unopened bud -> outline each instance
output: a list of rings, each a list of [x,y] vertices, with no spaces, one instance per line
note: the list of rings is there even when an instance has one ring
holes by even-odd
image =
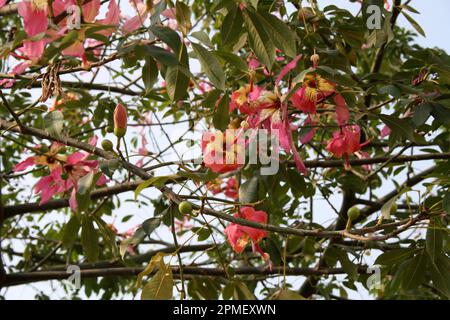
[[[116,107],[114,111],[114,134],[118,137],[120,138],[124,136],[126,132],[127,126],[127,113],[126,109],[123,105],[119,103]]]
[[[240,125],[242,129],[243,128],[245,130],[249,128],[250,126],[248,122],[244,120],[245,121],[242,121]]]
[[[315,54],[312,55],[310,59],[313,65],[313,67],[316,67],[318,64],[320,59],[319,55],[315,53]]]
[[[103,140],[101,144],[103,149],[107,151],[112,151],[113,149],[113,143],[108,139],[104,139],[106,140]]]

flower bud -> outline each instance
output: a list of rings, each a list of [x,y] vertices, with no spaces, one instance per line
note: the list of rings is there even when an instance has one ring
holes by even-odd
[[[240,125],[242,129],[243,128],[245,130],[249,128],[250,126],[248,122],[244,120],[245,121],[242,121]]]
[[[119,103],[116,107],[114,111],[114,134],[118,137],[120,138],[124,136],[126,132],[127,126],[127,113],[126,109],[123,105]]]
[[[317,67],[318,64],[320,59],[319,55],[315,53],[315,54],[312,55],[310,59],[313,65],[313,67]]]
[[[110,140],[106,139],[102,141],[101,145],[104,150],[108,151],[112,151],[113,149],[113,144]]]

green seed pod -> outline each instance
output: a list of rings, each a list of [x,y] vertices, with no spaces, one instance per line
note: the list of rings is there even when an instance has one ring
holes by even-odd
[[[395,203],[394,202],[390,209],[390,214],[393,214],[397,212],[398,208],[397,204]]]
[[[112,151],[113,149],[113,143],[108,139],[106,139],[102,141],[101,145],[104,150],[108,151]]]
[[[181,214],[186,215],[191,215],[192,213],[192,206],[190,202],[186,201],[182,201],[181,203],[180,201],[178,208]]]
[[[360,209],[358,207],[354,206],[350,208],[347,213],[348,218],[353,221],[357,219],[360,215]]]

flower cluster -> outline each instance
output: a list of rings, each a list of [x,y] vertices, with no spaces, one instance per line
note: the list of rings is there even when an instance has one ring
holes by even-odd
[[[225,196],[231,199],[236,200],[237,200],[238,196],[238,184],[236,179],[234,178],[229,178],[225,183],[223,187],[222,184],[223,184],[221,179],[216,179],[213,181],[207,183],[207,188],[211,191],[213,195],[216,195],[223,192]]]
[[[234,223],[231,223],[224,231],[233,250],[238,253],[242,253],[249,242],[251,241],[253,251],[260,253],[264,260],[267,260],[271,257],[261,249],[258,243],[264,238],[267,237],[267,232],[263,230],[245,226]],[[257,211],[251,207],[242,207],[239,212],[235,213],[233,217],[241,218],[246,220],[263,224],[267,224],[267,213],[263,211]]]
[[[66,147],[60,143],[54,142],[47,152],[44,147],[35,148],[42,153],[35,156],[31,156],[19,163],[14,168],[15,172],[23,171],[31,166],[47,166],[50,172],[49,175],[41,177],[35,186],[35,194],[41,194],[41,205],[47,202],[54,196],[58,194],[70,193],[70,197],[69,202],[70,206],[73,211],[77,211],[77,203],[76,196],[78,188],[78,180],[91,172],[98,173],[98,161],[94,160],[88,160],[89,154],[81,152],[76,152],[69,155],[64,155]],[[107,181],[105,176],[102,173],[96,183],[98,185],[104,185]],[[92,146],[96,146],[97,138],[93,137],[89,142]]]
[[[348,167],[349,157],[352,153],[359,157],[364,157],[368,155],[359,150],[368,142],[360,143],[361,131],[358,125],[349,123],[350,117],[349,109],[343,96],[337,91],[336,84],[322,77],[316,70],[319,59],[319,55],[315,54],[311,57],[312,65],[301,81],[290,89],[289,100],[281,92],[280,83],[289,72],[295,68],[302,56],[297,56],[282,69],[276,78],[274,90],[255,85],[251,76],[249,84],[244,85],[231,94],[230,112],[239,111],[241,120],[239,130],[231,138],[228,129],[226,133],[218,132],[210,134],[222,139],[202,139],[202,148],[205,166],[217,173],[222,173],[237,170],[244,164],[232,162],[237,158],[236,153],[240,152],[238,144],[223,143],[224,139],[228,142],[238,141],[243,132],[247,130],[255,131],[261,128],[267,129],[278,138],[279,145],[287,154],[291,154],[299,171],[306,175],[307,170],[297,149],[297,144],[294,140],[293,132],[300,127],[293,124],[296,119],[296,114],[301,113],[307,116],[303,123],[303,127],[310,129],[299,133],[299,143],[305,144],[312,140],[317,131],[316,123],[320,121],[320,116],[317,112],[317,106],[330,107],[329,101],[334,102],[334,111],[339,130],[333,133],[332,137],[328,142],[327,150],[335,157],[344,158]],[[232,158],[231,162],[225,160]],[[252,58],[252,64],[256,64]],[[232,121],[230,128],[234,125]]]
[[[39,63],[43,57],[46,46],[53,42],[61,40],[69,45],[62,50],[62,55],[81,58],[83,68],[90,69],[90,62],[100,58],[105,44],[102,39],[110,36],[115,32],[119,31],[120,20],[123,20],[123,26],[120,31],[125,34],[131,33],[142,26],[150,14],[151,7],[160,1],[145,3],[141,0],[131,0],[130,2],[137,14],[131,17],[122,16],[117,0],[109,0],[108,7],[104,18],[98,18],[102,2],[98,0],[91,0],[82,4],[74,0],[54,0],[50,2],[43,0],[24,0],[18,3],[18,12],[23,20],[23,24],[27,37],[17,49],[6,53],[21,62],[8,71],[10,75],[18,75],[24,73],[26,69]],[[166,9],[160,14],[169,19],[169,27],[176,28],[174,9]],[[12,87],[15,81],[14,79],[4,79],[0,81],[0,86],[7,87]],[[99,37],[92,37],[93,27],[97,25],[95,32]],[[6,4],[5,0],[0,0],[0,8]]]

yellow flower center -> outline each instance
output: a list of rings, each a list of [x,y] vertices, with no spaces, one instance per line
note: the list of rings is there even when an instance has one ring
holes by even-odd
[[[47,0],[32,0],[32,3],[34,8],[39,10],[43,10],[47,8],[48,4]]]

